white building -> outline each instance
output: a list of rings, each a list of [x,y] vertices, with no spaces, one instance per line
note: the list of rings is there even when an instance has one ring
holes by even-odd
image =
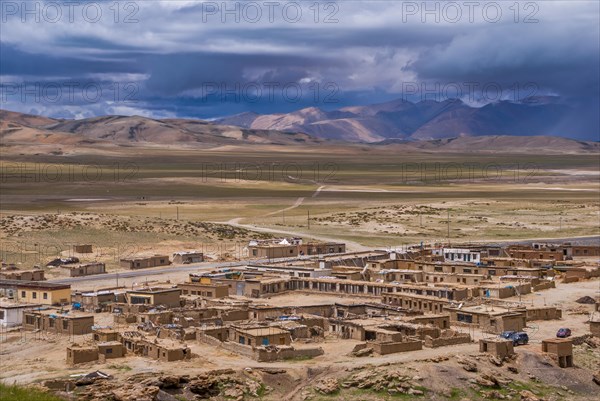
[[[461,262],[480,263],[481,259],[480,251],[473,251],[469,249],[461,248],[443,248],[443,254],[445,262]]]
[[[0,304],[0,327],[9,327],[20,326],[22,323],[23,311],[33,309],[41,305],[27,304],[6,304],[2,303],[4,304]]]

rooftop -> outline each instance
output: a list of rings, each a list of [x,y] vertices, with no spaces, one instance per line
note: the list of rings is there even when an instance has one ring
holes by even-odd
[[[261,327],[263,328],[236,329],[239,333],[254,337],[262,336],[279,335],[288,334],[289,332],[285,330],[279,328],[271,327]]]
[[[11,287],[24,288],[52,290],[70,289],[72,287],[67,284],[63,284],[53,283],[42,281],[34,281],[12,280],[6,280],[2,279],[4,280],[0,280],[0,287]]]

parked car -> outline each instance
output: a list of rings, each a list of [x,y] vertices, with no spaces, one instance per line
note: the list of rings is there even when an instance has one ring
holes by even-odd
[[[515,331],[504,331],[498,336],[505,339],[510,339],[512,335],[516,333]]]
[[[563,338],[570,337],[572,333],[570,332],[572,331],[568,328],[560,328],[557,332],[556,336],[559,338]]]
[[[529,338],[527,333],[523,332],[515,332],[510,336],[509,340],[510,338],[513,342],[513,345],[517,346],[518,345],[523,345],[528,344]]]

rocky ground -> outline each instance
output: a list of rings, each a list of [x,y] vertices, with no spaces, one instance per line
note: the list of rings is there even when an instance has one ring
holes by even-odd
[[[261,400],[319,401],[330,400],[354,400],[358,401],[383,400],[489,400],[552,401],[590,400],[600,389],[600,372],[578,366],[562,370],[550,356],[519,349],[516,355],[502,360],[487,354],[478,353],[435,357],[406,363],[387,363],[377,366],[366,363],[360,366],[325,366],[277,368],[255,368],[214,370],[196,375],[141,373],[108,378],[71,378],[45,381],[40,385],[56,390],[68,386],[73,391],[57,393],[66,399],[88,401],[122,401]],[[595,339],[578,347],[598,348],[600,341]]]

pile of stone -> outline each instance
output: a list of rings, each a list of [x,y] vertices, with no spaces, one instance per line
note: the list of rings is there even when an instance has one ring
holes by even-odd
[[[237,375],[234,370],[217,370],[204,373],[197,376],[178,376],[174,375],[156,376],[152,374],[139,374],[131,376],[124,382],[119,382],[112,380],[97,380],[87,385],[78,392],[78,399],[84,401],[164,401],[210,399],[216,397],[240,401],[249,398],[256,398],[270,391],[258,381]]]
[[[341,387],[344,388],[370,389],[377,392],[387,391],[388,394],[393,395],[406,394],[416,396],[424,395],[424,389],[419,382],[423,379],[414,375],[414,377],[408,376],[398,370],[373,369],[359,372],[342,382]]]

